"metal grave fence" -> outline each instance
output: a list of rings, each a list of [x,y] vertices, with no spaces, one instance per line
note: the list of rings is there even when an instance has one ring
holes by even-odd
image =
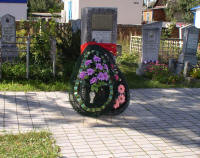
[[[161,39],[160,42],[159,57],[159,61],[162,62],[167,63],[170,58],[174,58],[177,59],[179,54],[181,54],[183,43],[184,42],[180,39],[174,38],[171,38],[167,39]],[[131,36],[130,41],[130,52],[138,53],[138,55],[140,55],[142,51],[142,37],[140,36]]]
[[[15,64],[25,60],[26,64],[26,79],[29,79],[30,69],[30,52],[31,44],[33,44],[31,41],[32,37],[30,36],[26,36],[28,37],[16,37],[16,42],[2,42],[0,38],[0,80],[3,76],[2,75],[2,63],[9,62]],[[54,37],[50,37],[51,45],[50,53],[52,61],[52,69],[53,75],[55,78],[56,71],[55,66],[56,68],[56,40]],[[4,54],[2,57],[3,48],[5,45],[9,48],[10,45],[14,45],[16,46],[16,50],[9,49],[4,50]],[[12,56],[12,53],[16,53],[17,50],[17,56]]]

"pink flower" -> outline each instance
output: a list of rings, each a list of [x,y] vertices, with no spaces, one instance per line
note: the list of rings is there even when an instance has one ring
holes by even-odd
[[[118,96],[118,100],[120,104],[123,104],[125,101],[125,96],[122,94]]]
[[[119,80],[119,76],[117,75],[114,76],[117,81]]]
[[[114,107],[114,109],[120,108],[118,107],[120,106],[119,103],[118,99],[117,99],[113,107]]]
[[[114,64],[111,64],[111,68],[114,69]]]
[[[118,92],[121,94],[125,92],[125,88],[124,85],[120,84],[118,87]]]
[[[160,64],[159,63],[158,59],[156,62],[156,65]]]

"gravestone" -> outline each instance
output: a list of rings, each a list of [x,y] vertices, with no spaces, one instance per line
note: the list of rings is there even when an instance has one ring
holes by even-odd
[[[158,59],[159,50],[160,46],[160,39],[162,27],[162,22],[154,22],[156,23],[147,24],[143,25],[142,30],[142,54],[140,63],[136,73],[139,75],[142,75],[144,72],[145,67],[146,63],[151,62],[156,62]]]
[[[13,15],[5,14],[7,15],[2,16],[1,21],[2,33],[2,37],[1,41],[2,43],[1,47],[2,53],[2,60],[5,61],[11,61],[15,58],[18,57],[18,50],[16,44],[16,30],[15,17],[11,16]]]
[[[182,52],[179,57],[178,62],[177,68],[176,71],[177,74],[181,73],[182,69],[183,71],[184,65],[188,61],[191,66],[195,66],[197,63],[197,58],[196,54],[198,45],[199,35],[199,30],[193,26],[192,25],[187,27],[186,27],[184,32],[183,39],[183,47]]]
[[[88,8],[83,8],[81,12],[81,44],[83,44],[89,42],[94,41],[98,43],[116,43],[117,37],[117,9],[115,8],[96,8],[86,7]]]

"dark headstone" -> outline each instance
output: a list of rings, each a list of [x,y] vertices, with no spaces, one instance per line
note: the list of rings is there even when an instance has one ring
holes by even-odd
[[[178,60],[178,64],[176,72],[178,74],[183,70],[184,64],[185,62],[189,62],[191,66],[195,66],[197,63],[197,58],[196,54],[198,45],[199,35],[199,30],[193,26],[190,26],[186,27],[184,32],[183,39],[183,46],[182,55],[181,53]]]
[[[81,12],[81,44],[83,44],[89,42],[94,41],[98,43],[111,43],[115,44],[117,39],[117,9],[115,8],[94,8],[86,7],[88,8],[83,8]]]
[[[175,73],[176,67],[176,60],[174,59],[169,59],[169,66],[168,64],[169,70],[170,72]]]
[[[79,19],[77,20],[70,20],[71,25],[72,27],[72,31],[75,32],[79,31],[81,28],[81,20]]]

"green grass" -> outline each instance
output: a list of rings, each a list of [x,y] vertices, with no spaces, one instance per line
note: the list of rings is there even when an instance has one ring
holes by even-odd
[[[0,82],[0,91],[64,91],[69,90],[69,85],[68,81],[56,81],[44,82],[36,80],[30,80],[14,81],[4,80]]]
[[[164,84],[157,81],[152,80],[145,78],[141,76],[137,76],[136,73],[137,66],[136,64],[132,64],[130,65],[121,65],[119,66],[121,71],[123,72],[126,77],[128,84],[130,89],[145,88],[200,88],[200,82],[189,83],[187,82],[176,84]]]
[[[61,155],[59,155],[60,148],[59,147],[55,145],[55,142],[53,138],[52,140],[51,134],[48,132],[43,131],[41,132],[31,132],[23,134],[14,135],[12,134],[0,135],[0,157],[3,158],[16,158],[14,157],[21,158],[33,158],[31,157],[38,158],[43,158],[47,157],[56,158]]]
[[[136,74],[137,64],[134,64],[127,63],[119,65],[120,70],[124,73],[128,82],[130,89],[145,88],[200,88],[200,82],[193,82],[191,83],[185,82],[177,84],[164,84],[157,81],[151,80],[144,77],[138,76]],[[36,80],[28,80],[16,81],[4,80],[0,82],[0,91],[68,91],[69,89],[69,82],[68,80],[64,81],[54,81],[44,82]]]

